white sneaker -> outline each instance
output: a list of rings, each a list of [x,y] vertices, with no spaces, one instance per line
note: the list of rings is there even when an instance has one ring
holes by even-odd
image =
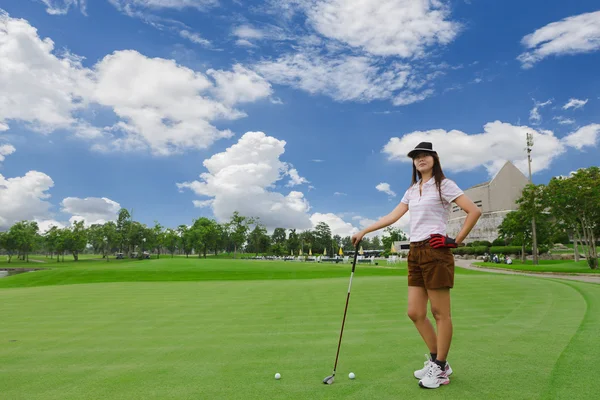
[[[425,354],[426,360],[424,363],[424,367],[422,369],[414,371],[414,374],[415,378],[420,380],[424,378],[427,374],[432,364],[435,364],[431,359],[429,355]],[[448,377],[449,376],[453,373],[453,372],[448,362],[447,361],[445,371]]]
[[[432,389],[438,388],[442,385],[446,385],[450,383],[446,370],[449,370],[446,367],[444,371],[435,363],[431,363],[429,370],[424,378],[419,381],[419,386],[423,388]]]
[[[421,369],[414,371],[414,376],[415,378],[420,380],[424,378],[427,374],[430,368],[433,363],[429,355],[425,354],[426,360],[424,363],[424,367]]]

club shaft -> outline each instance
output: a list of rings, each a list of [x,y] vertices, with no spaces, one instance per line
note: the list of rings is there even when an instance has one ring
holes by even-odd
[[[352,270],[350,279],[348,289],[343,319],[340,334],[336,355],[333,372],[334,377],[336,372],[339,355],[343,333],[347,312],[349,301],[351,290],[352,282],[356,265],[357,258],[358,252],[358,244],[356,250],[355,248],[355,253],[354,257]]]

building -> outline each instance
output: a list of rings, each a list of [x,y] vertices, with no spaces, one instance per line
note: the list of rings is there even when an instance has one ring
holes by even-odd
[[[485,240],[491,242],[498,238],[498,228],[507,214],[518,209],[516,202],[521,196],[523,188],[529,183],[528,178],[516,167],[510,162],[506,162],[500,170],[491,181],[479,184],[465,190],[465,194],[481,209],[482,213],[481,217],[464,242],[466,243]],[[448,222],[447,235],[454,238],[462,228],[467,214],[453,202]]]

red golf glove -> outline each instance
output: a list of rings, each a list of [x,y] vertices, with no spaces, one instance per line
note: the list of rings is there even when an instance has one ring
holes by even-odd
[[[445,236],[438,234],[432,234],[429,243],[432,248],[457,248],[458,244],[456,243],[455,239]]]

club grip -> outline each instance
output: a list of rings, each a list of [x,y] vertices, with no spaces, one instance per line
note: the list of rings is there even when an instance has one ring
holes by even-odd
[[[355,270],[357,259],[359,248],[361,241],[358,241],[355,247],[354,259],[353,261],[352,272],[356,271]]]

